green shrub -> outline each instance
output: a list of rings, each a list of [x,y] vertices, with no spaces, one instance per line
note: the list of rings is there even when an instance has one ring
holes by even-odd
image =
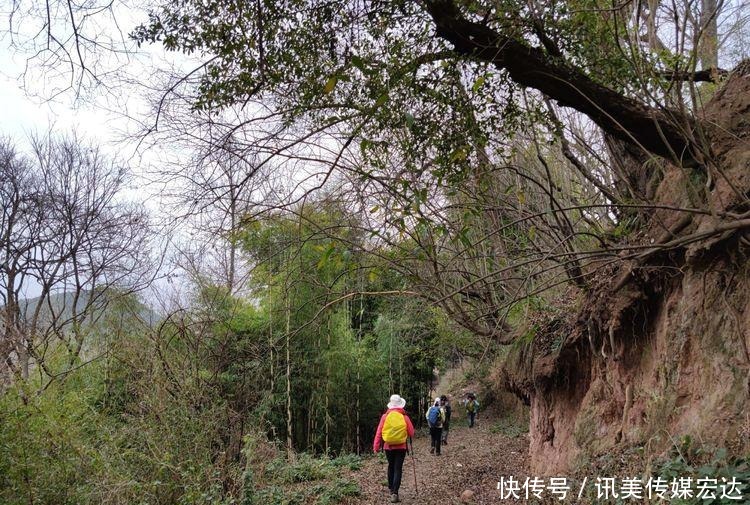
[[[357,471],[361,469],[362,465],[362,458],[355,454],[345,454],[334,459],[330,461],[332,465],[337,468],[347,468],[352,471]]]
[[[102,436],[110,429],[109,421],[90,407],[101,392],[94,369],[92,374],[84,377],[71,377],[69,382],[52,384],[38,395],[31,387],[16,386],[5,391],[0,397],[0,493],[0,502],[9,505],[32,503],[63,505],[92,504],[91,494],[95,487],[91,477],[101,472],[103,459],[101,447],[105,440]]]
[[[291,463],[282,457],[275,459],[268,463],[266,470],[271,476],[272,481],[278,483],[293,483],[306,482],[324,479],[332,476],[335,472],[335,468],[331,461],[325,458],[316,458],[305,453],[298,455],[297,460]]]
[[[694,445],[690,437],[686,436],[681,439],[679,446],[675,446],[667,458],[657,463],[654,473],[654,477],[660,477],[671,483],[673,479],[689,477],[694,480],[700,478],[716,479],[718,484],[730,481],[734,478],[741,483],[737,488],[745,500],[750,494],[750,454],[742,457],[728,456],[725,448],[709,448]],[[696,497],[688,499],[674,499],[669,502],[676,505],[726,505],[746,502],[721,497],[720,492],[716,492],[716,499],[700,499]]]
[[[341,469],[360,470],[362,463],[361,457],[354,455],[346,455],[333,459],[322,457],[315,457],[304,453],[299,455],[295,461],[291,462],[280,456],[270,461],[265,468],[265,482],[255,482],[256,489],[245,490],[245,504],[262,505],[294,505],[301,504],[332,505],[340,502],[344,497],[358,495],[360,491],[357,483],[353,480],[338,477]],[[296,489],[295,484],[316,482],[312,485],[306,485],[303,492]]]
[[[306,500],[306,496],[304,492],[299,491],[291,492],[281,487],[275,486],[270,486],[255,493],[253,504],[256,505],[304,505]]]
[[[311,489],[311,495],[317,497],[315,505],[334,505],[338,503],[344,498],[348,496],[355,496],[359,495],[360,491],[359,485],[355,481],[348,479],[337,479],[329,483],[318,484]]]

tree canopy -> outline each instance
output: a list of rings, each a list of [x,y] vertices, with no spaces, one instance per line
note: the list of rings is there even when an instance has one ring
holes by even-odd
[[[205,109],[246,103],[257,98],[274,101],[287,120],[311,120],[317,128],[329,128],[345,123],[362,135],[396,130],[413,139],[409,151],[447,165],[455,163],[455,153],[464,149],[472,132],[481,139],[513,128],[513,116],[524,103],[522,88],[533,88],[561,104],[584,113],[610,135],[679,164],[690,166],[699,162],[699,150],[691,141],[694,117],[667,101],[661,92],[695,70],[696,59],[666,50],[656,55],[640,42],[640,15],[646,7],[628,2],[603,5],[595,1],[559,2],[461,2],[439,0],[431,1],[359,1],[175,2],[152,12],[149,21],[132,34],[139,42],[160,41],[169,49],[204,53],[208,58],[195,107]]]

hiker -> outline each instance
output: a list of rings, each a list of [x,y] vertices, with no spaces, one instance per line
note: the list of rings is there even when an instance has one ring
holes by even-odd
[[[403,465],[407,452],[407,439],[414,436],[414,428],[412,422],[404,410],[407,401],[397,394],[393,394],[390,398],[386,412],[381,416],[373,444],[373,450],[377,453],[383,447],[388,463],[387,477],[391,498],[391,503],[398,503],[400,500],[398,495],[401,482]]]
[[[476,415],[479,409],[479,403],[473,393],[470,393],[465,401],[465,406],[467,414],[468,422],[470,428],[474,427],[475,423]]]
[[[442,445],[447,445],[447,441],[450,424],[452,409],[449,398],[445,394],[440,397],[442,407],[444,411],[445,415],[445,419],[443,424],[442,433]]]
[[[428,410],[425,416],[427,420],[430,431],[431,441],[431,446],[430,453],[439,456],[441,455],[442,428],[445,420],[445,413],[441,406],[440,398],[436,398],[433,405]]]

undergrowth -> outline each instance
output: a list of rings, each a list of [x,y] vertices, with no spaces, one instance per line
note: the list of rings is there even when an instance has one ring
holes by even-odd
[[[500,434],[512,438],[516,438],[524,434],[528,433],[528,422],[524,422],[527,420],[511,417],[504,417],[490,427],[490,432],[494,434]]]
[[[356,480],[340,476],[343,469],[354,471],[361,469],[362,461],[359,456],[349,454],[333,459],[322,457],[315,457],[304,453],[299,455],[295,461],[290,462],[280,455],[266,464],[262,482],[254,482],[252,486],[246,476],[243,505],[335,505],[348,496],[356,496],[361,492]]]
[[[690,437],[686,436],[681,439],[679,446],[674,446],[668,457],[657,462],[654,472],[654,477],[660,477],[671,482],[675,479],[690,478],[694,484],[699,478],[705,483],[716,484],[715,497],[711,498],[698,497],[696,492],[693,497],[685,499],[672,499],[669,503],[677,505],[718,505],[742,503],[747,503],[746,499],[750,496],[750,455],[740,456],[728,456],[726,448],[710,448],[694,444]],[[742,496],[742,500],[732,499],[721,496],[721,485],[729,485],[733,480],[740,483],[736,488],[737,494]]]
[[[684,436],[673,444],[672,449],[664,456],[649,463],[642,447],[632,447],[620,452],[611,452],[601,456],[594,461],[581,465],[574,480],[580,484],[582,478],[586,475],[591,483],[597,477],[616,477],[619,485],[625,477],[639,479],[642,497],[636,500],[630,496],[624,497],[621,488],[619,496],[606,500],[598,498],[594,485],[586,486],[586,498],[580,503],[611,503],[617,505],[626,505],[630,503],[646,503],[678,505],[715,505],[746,504],[750,498],[750,455],[738,456],[729,455],[726,449],[697,444],[688,436]],[[724,490],[735,499],[721,495]],[[659,485],[664,497],[658,495]]]

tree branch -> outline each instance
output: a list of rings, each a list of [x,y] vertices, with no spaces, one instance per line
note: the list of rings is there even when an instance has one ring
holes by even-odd
[[[564,105],[575,109],[587,115],[606,132],[625,141],[633,143],[649,152],[681,165],[694,167],[699,164],[695,156],[693,146],[681,131],[680,124],[692,129],[695,120],[676,111],[665,111],[644,105],[594,81],[580,70],[557,58],[552,57],[540,49],[528,46],[524,42],[505,36],[489,27],[466,19],[452,0],[425,0],[425,7],[435,23],[437,36],[453,44],[455,52],[494,64],[498,68],[506,70],[517,84],[536,89]]]
[[[719,82],[729,74],[729,71],[719,68],[711,68],[694,72],[680,71],[669,71],[658,74],[665,79],[673,81],[713,82],[715,83]]]

